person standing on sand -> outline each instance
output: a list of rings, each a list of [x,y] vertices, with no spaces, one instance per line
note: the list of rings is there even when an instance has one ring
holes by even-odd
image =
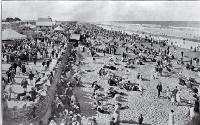
[[[158,97],[160,97],[160,93],[162,92],[162,86],[161,82],[157,85],[156,89],[157,87],[158,93]]]
[[[171,112],[169,114],[169,118],[168,125],[174,125],[175,121],[174,120],[174,116],[173,112],[175,111],[171,110]]]
[[[143,121],[143,117],[141,113],[140,116],[138,119],[138,125],[142,125]]]
[[[182,52],[181,50],[181,56],[183,59],[184,54],[183,50]]]
[[[170,99],[170,90],[169,86],[167,86],[166,93],[167,99]]]
[[[178,91],[176,95],[176,99],[178,106],[181,101],[180,92],[181,91]]]
[[[177,85],[173,91],[173,94],[175,98],[175,101],[177,101],[176,96],[178,92],[178,90]]]

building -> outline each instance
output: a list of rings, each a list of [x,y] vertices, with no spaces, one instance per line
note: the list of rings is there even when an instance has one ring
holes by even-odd
[[[37,31],[46,30],[52,30],[54,24],[51,17],[47,17],[49,18],[38,18],[37,22],[36,20],[36,25]]]

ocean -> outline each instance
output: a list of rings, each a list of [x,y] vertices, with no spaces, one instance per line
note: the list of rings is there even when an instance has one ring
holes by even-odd
[[[200,21],[110,21],[113,23],[129,24],[148,24],[159,25],[165,27],[173,26],[174,27],[187,27],[200,28]]]

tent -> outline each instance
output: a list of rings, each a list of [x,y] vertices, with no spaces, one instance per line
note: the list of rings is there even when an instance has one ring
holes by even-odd
[[[19,33],[14,30],[10,29],[5,29],[2,33],[2,40],[9,40],[22,39],[26,38],[26,36]]]
[[[23,26],[28,27],[32,29],[36,28],[36,26],[31,24],[26,24]]]
[[[59,26],[55,28],[54,31],[63,31],[65,30],[61,27]]]

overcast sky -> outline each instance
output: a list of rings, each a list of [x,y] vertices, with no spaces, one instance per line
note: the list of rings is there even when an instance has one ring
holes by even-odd
[[[200,1],[26,1],[2,1],[2,16],[4,20],[7,17],[18,17],[23,20],[27,20],[36,19],[39,17],[44,17],[51,16],[55,20],[69,20],[92,21],[194,21],[200,21]]]

